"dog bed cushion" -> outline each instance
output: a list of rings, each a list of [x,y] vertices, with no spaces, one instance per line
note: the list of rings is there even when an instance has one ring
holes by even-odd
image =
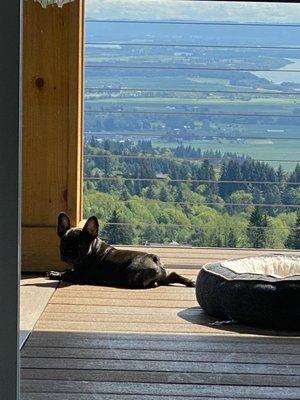
[[[220,319],[234,320],[242,323],[278,329],[300,329],[300,256],[276,255],[250,257],[225,261],[221,263],[209,263],[202,267],[198,275],[196,286],[196,294],[199,305],[209,314]]]

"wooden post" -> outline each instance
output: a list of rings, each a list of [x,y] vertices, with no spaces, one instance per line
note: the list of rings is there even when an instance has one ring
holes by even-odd
[[[44,9],[33,0],[29,0],[24,3],[24,35],[23,102],[23,178],[22,233],[23,244],[22,259],[22,269],[28,271],[44,270],[60,266],[57,240],[55,230],[57,215],[61,210],[69,214],[73,225],[77,225],[82,217],[82,112],[83,90],[83,27],[84,19],[83,0],[77,0],[60,8],[56,6]]]

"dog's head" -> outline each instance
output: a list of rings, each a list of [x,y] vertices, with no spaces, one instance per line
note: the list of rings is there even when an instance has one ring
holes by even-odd
[[[82,229],[78,228],[71,228],[71,224],[68,215],[62,212],[58,217],[57,229],[57,233],[60,238],[60,255],[61,261],[65,262],[69,264],[76,265],[80,264],[85,258],[88,254],[90,249],[91,243],[96,239],[98,235],[99,227],[98,219],[94,216],[90,217],[86,222]]]

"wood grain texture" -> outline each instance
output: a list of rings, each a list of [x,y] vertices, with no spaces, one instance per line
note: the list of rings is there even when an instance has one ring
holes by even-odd
[[[34,228],[51,227],[55,225],[58,212],[63,210],[69,213],[73,224],[77,224],[81,219],[82,195],[82,108],[83,90],[82,86],[83,12],[83,0],[72,3],[63,8],[55,7],[42,8],[38,3],[31,1],[24,2],[23,91],[23,163],[22,226]],[[57,250],[52,240],[46,247],[43,239],[36,235],[35,252],[27,245],[32,235],[30,231],[23,230],[23,270],[28,270],[39,263],[39,270],[48,268],[49,247],[53,255]]]
[[[22,227],[22,271],[35,273],[43,271],[44,272],[55,269],[63,270],[66,266],[59,260],[59,241],[57,236],[55,227]]]
[[[210,317],[200,309],[195,297],[195,289],[178,285],[142,290],[129,290],[121,288],[113,288],[97,286],[79,285],[69,285],[63,282],[50,301],[43,314],[36,325],[36,330],[48,332],[104,332],[161,333],[217,334],[225,333],[229,335],[237,335],[241,333],[272,335],[284,334],[288,336],[296,334],[292,332],[278,332],[266,329],[261,330],[236,324],[231,325],[219,324],[216,318]],[[197,271],[180,268],[179,272],[187,276],[196,277]]]
[[[137,349],[134,351],[126,349],[116,349],[112,352],[110,349],[68,348],[44,347],[33,347],[27,346],[22,352],[22,357],[31,358],[69,358],[74,359],[78,358],[83,359],[97,359],[144,360],[169,361],[215,362],[220,362],[220,352],[206,351],[192,351],[187,350],[183,351],[167,350],[151,350]],[[236,352],[234,346],[232,346],[232,352],[224,352],[222,358],[222,362],[229,363],[233,363],[237,362],[242,363],[268,364],[299,365],[299,355],[293,354],[278,354],[258,353]]]
[[[262,386],[271,385],[275,387],[286,386],[297,387],[299,383],[299,377],[286,375],[269,375],[267,376],[256,374],[249,375],[236,373],[216,373],[180,372],[172,373],[174,372],[138,371],[125,371],[89,370],[73,369],[72,371],[63,369],[49,369],[47,372],[47,378],[53,380],[67,380],[71,377],[74,381],[107,382],[133,382],[154,383],[158,382],[168,384],[177,384],[181,382],[185,384],[223,385],[229,385]],[[30,369],[21,369],[21,375],[23,379],[43,379],[45,373],[43,370],[34,368]]]
[[[21,353],[22,400],[95,399],[130,400],[143,398],[148,400],[193,399],[298,399],[300,394],[300,345],[299,332],[281,332],[238,325],[213,325],[217,320],[202,312],[195,299],[195,290],[178,285],[142,290],[83,285],[71,285],[62,282],[41,316]],[[185,269],[181,267],[177,272],[190,277],[196,277],[198,269]],[[201,256],[201,249],[192,249],[197,251]],[[216,250],[215,257],[220,256]]]
[[[44,277],[38,277],[29,275],[31,276],[25,276],[21,278],[20,287],[20,349],[23,345],[43,311],[54,292],[58,284],[57,282],[50,282]]]
[[[117,363],[113,360],[90,359],[34,358],[29,358],[23,357],[21,360],[21,368],[49,369],[62,370],[60,369],[79,370],[119,370],[130,371],[155,371],[178,372],[184,371],[185,373],[200,372],[214,373],[249,374],[280,375],[287,375],[287,370],[286,365],[243,363],[209,362],[164,361],[160,360],[159,365],[156,361],[132,360],[123,360],[119,359]],[[289,366],[288,376],[300,376],[300,365]]]
[[[128,334],[124,333],[108,333],[100,332],[94,333],[90,332],[86,333],[82,332],[52,332],[35,330],[30,336],[24,349],[29,347],[33,349],[41,347],[52,348],[85,349],[109,349],[113,352],[117,352],[121,349],[138,351],[142,350],[165,351],[192,352],[215,352],[221,354],[223,358],[225,353],[231,353],[235,352],[242,353],[295,355],[300,356],[299,338],[287,337],[266,337],[246,335],[228,335],[221,332],[219,335],[210,335],[201,334],[197,335],[183,334],[146,334],[142,332],[138,334],[132,333]]]
[[[80,394],[76,393],[63,393],[63,400],[140,400],[141,397],[138,395],[132,395],[124,393],[122,394],[107,394],[84,393]],[[62,400],[62,396],[61,393],[35,393],[32,392],[28,393],[22,393],[22,400]],[[241,397],[219,397],[201,396],[201,392],[200,395],[196,397],[194,396],[180,396],[180,400],[197,400],[201,399],[210,400],[241,400]],[[178,396],[173,396],[165,395],[167,396],[155,395],[143,395],[143,400],[178,400]],[[259,398],[251,397],[251,400],[260,400]],[[277,397],[273,397],[273,400],[283,400]]]
[[[154,253],[158,255],[168,269],[175,269],[178,273],[185,274],[189,277],[195,277],[203,264],[210,262],[242,257],[276,253],[281,254],[300,255],[300,251],[272,250],[235,249],[213,248],[174,247],[125,246],[115,246],[121,249],[130,249]],[[51,269],[63,270],[67,267],[59,261],[59,242],[56,235],[55,220],[52,227],[23,227],[23,246],[26,250],[23,255],[23,270],[34,272],[45,271]],[[44,251],[39,251],[40,246]],[[82,222],[77,225],[83,226]],[[91,285],[90,290],[94,290]]]
[[[23,380],[21,388],[24,392],[35,391],[39,391],[43,393],[50,393],[58,390],[62,393],[73,393],[118,394],[133,394],[142,396],[147,395],[158,396],[189,396],[204,397],[208,396],[217,397],[237,397],[247,399],[255,398],[268,399],[278,398],[283,399],[300,399],[300,388],[290,387],[276,387],[275,391],[273,387],[263,386],[240,386],[212,385],[185,384],[139,383],[118,382],[117,386],[114,382],[95,382],[54,380],[50,381],[44,380],[27,380]]]

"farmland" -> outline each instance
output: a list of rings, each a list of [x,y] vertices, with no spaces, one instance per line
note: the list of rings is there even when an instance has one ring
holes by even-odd
[[[284,247],[290,230],[293,226],[299,200],[298,173],[297,164],[300,160],[300,78],[298,50],[289,48],[300,44],[297,29],[283,30],[279,27],[216,27],[176,26],[129,24],[130,28],[114,23],[87,25],[85,101],[86,174],[85,193],[85,213],[93,211],[109,223],[134,219],[140,224],[144,216],[159,226],[164,218],[171,224],[187,226],[187,231],[181,236],[182,228],[172,229],[177,242],[210,245],[228,245],[228,235],[233,235],[230,229],[237,224],[241,230],[241,241],[229,241],[237,246],[251,245],[247,233],[247,224],[256,204],[261,204],[273,233],[264,245]],[[292,181],[293,185],[266,185],[259,189],[249,185],[240,190],[238,184],[229,191],[207,185],[176,186],[154,182],[158,175],[170,178],[169,168],[182,180],[188,182],[199,167],[200,177],[206,167],[208,176],[217,182],[228,168],[231,158],[237,163],[229,174],[230,179],[240,180],[240,170],[248,159],[259,164],[251,164],[263,181],[273,180]],[[202,213],[206,214],[209,222],[206,227],[215,233],[204,240],[193,239],[193,221],[203,226]],[[185,207],[175,202],[176,198],[193,198],[202,205],[202,209]],[[156,161],[157,165],[142,163],[137,157],[168,157],[170,166]],[[140,243],[148,232],[137,229],[125,239],[130,243]],[[161,226],[160,240],[155,231],[150,238],[166,243],[172,239]],[[105,217],[98,203],[105,201],[116,205]],[[128,163],[117,158],[123,155],[129,156],[139,143],[145,143]],[[225,235],[218,236],[224,217],[229,227]],[[198,158],[193,161],[178,161],[178,153]],[[154,178],[153,182],[129,183],[128,179]],[[168,209],[168,217],[158,217],[157,206]],[[231,203],[248,203],[249,207],[228,208]],[[133,216],[132,203],[140,212],[139,216]],[[286,207],[287,194],[294,207]],[[201,165],[206,156],[212,165]],[[275,241],[276,228],[282,232]],[[271,209],[270,203],[280,207]],[[254,179],[246,173],[246,179]]]

